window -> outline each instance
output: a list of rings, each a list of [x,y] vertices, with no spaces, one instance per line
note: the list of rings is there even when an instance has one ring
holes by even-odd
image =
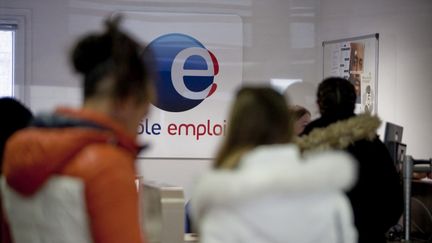
[[[14,96],[14,65],[15,57],[14,59],[15,35],[16,25],[8,24],[0,24],[0,97],[7,96]]]
[[[32,75],[31,70],[31,11],[23,9],[8,9],[0,8],[0,97],[5,96],[12,96],[27,104],[29,103],[29,79]]]

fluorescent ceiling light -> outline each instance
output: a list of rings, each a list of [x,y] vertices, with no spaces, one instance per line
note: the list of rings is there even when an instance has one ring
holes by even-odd
[[[304,81],[301,79],[271,79],[270,82],[271,86],[279,92],[281,93],[285,93],[285,92],[289,86],[295,83],[298,83]]]

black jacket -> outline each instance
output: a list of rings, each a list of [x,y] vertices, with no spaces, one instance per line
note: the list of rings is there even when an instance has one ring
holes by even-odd
[[[358,230],[359,236],[359,243],[385,243],[385,234],[391,226],[396,225],[402,214],[403,210],[403,194],[401,181],[393,162],[387,149],[373,131],[372,136],[353,139],[347,146],[342,148],[357,159],[359,167],[358,181],[352,190],[346,193],[353,207],[355,224]],[[310,123],[305,129],[304,134],[308,134],[317,128],[326,128],[336,122],[340,125],[342,125],[340,130],[349,130],[357,129],[356,124],[357,117],[354,114],[347,118],[342,118],[322,117]],[[343,127],[343,123],[351,121],[350,125]]]

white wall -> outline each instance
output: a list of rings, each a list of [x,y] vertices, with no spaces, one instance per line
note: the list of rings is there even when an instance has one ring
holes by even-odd
[[[288,94],[293,102],[314,110],[314,88],[321,78],[322,56],[321,41],[350,37],[378,32],[380,36],[380,51],[378,109],[379,114],[384,119],[403,125],[405,129],[403,139],[408,145],[408,153],[420,158],[432,157],[431,147],[432,141],[432,113],[429,107],[432,103],[432,67],[430,63],[432,59],[432,2],[428,0],[365,0],[361,1],[347,0],[292,0],[288,1],[274,0],[152,0],[0,0],[0,15],[8,12],[8,9],[29,9],[31,26],[28,32],[30,36],[31,71],[26,80],[29,87],[27,102],[34,111],[48,110],[60,103],[78,106],[80,102],[79,80],[71,73],[67,60],[68,49],[75,38],[88,30],[98,29],[100,25],[95,19],[102,18],[111,12],[117,10],[237,14],[242,18],[244,25],[244,41],[243,76],[245,84],[266,83],[272,78],[289,79],[302,79],[304,83],[298,86]],[[183,186],[186,190],[186,197],[190,196],[191,189],[195,178],[210,167],[211,161],[195,160],[182,161],[166,160],[140,160],[139,171],[148,179]]]
[[[31,71],[26,80],[29,89],[25,98],[28,104],[35,112],[50,110],[60,103],[79,107],[81,96],[79,90],[79,80],[70,70],[67,59],[68,49],[76,38],[87,31],[100,29],[100,20],[115,10],[142,11],[209,13],[236,14],[242,18],[244,26],[243,34],[244,38],[243,74],[244,84],[268,83],[271,78],[290,79],[300,79],[310,86],[317,81],[315,71],[317,67],[316,24],[319,7],[319,0],[293,0],[289,1],[271,0],[186,0],[182,1],[174,0],[103,0],[0,0],[0,15],[6,13],[12,9],[26,9],[30,11],[31,29],[27,30],[31,38],[31,60],[28,64]],[[209,168],[211,161],[207,160],[140,160],[139,167],[140,174],[144,175],[146,179],[178,185],[185,187],[186,197],[189,197],[194,178]],[[304,102],[300,100],[295,102]]]
[[[432,68],[432,0],[364,0],[360,1],[348,0],[322,0],[318,25],[319,41],[338,39],[376,33],[380,33],[379,44],[378,106],[378,114],[382,120],[400,124],[404,127],[403,142],[407,144],[407,153],[412,155],[416,158],[422,158],[426,159],[432,157]],[[322,69],[322,62],[317,66]]]

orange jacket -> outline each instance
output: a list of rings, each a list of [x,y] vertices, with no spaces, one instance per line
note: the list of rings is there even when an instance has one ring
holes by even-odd
[[[127,134],[121,126],[106,116],[102,114],[87,110],[74,110],[66,108],[56,109],[55,115],[43,123],[19,132],[10,139],[6,147],[3,170],[8,186],[26,198],[32,198],[54,177],[74,178],[79,180],[84,186],[84,197],[89,229],[92,241],[96,243],[140,243],[145,242],[139,221],[139,211],[138,196],[135,183],[135,171],[134,162],[139,149],[132,134]],[[16,238],[14,226],[11,222],[12,234],[14,239]],[[9,222],[15,216],[6,214]]]

